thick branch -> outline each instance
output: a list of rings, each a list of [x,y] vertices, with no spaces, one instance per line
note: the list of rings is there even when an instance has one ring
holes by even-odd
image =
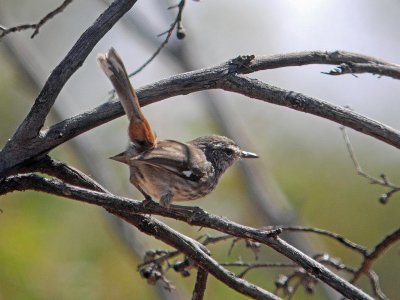
[[[303,112],[315,115],[335,122],[351,128],[362,133],[369,135],[378,139],[395,147],[400,148],[400,132],[392,128],[355,112],[347,108],[341,107],[313,97],[307,96],[303,94],[285,90],[262,82],[256,79],[252,79],[242,76],[230,76],[223,84],[223,89],[242,94],[246,96],[264,101],[270,103],[291,108]]]
[[[237,278],[235,275],[219,265],[218,262],[213,259],[199,247],[199,243],[183,235],[157,220],[153,218],[149,218],[141,215],[127,213],[120,211],[112,211],[112,213],[123,218],[125,220],[136,227],[141,231],[162,241],[181,251],[194,260],[202,268],[235,290],[243,294],[251,297],[255,299],[269,299],[278,300],[280,298],[271,293],[260,288],[240,278]]]
[[[343,63],[328,72],[322,72],[323,74],[332,75],[354,74],[367,73],[376,74],[380,76],[386,76],[391,77],[395,79],[400,79],[400,69],[398,65],[384,65],[373,63]]]
[[[192,225],[210,228],[235,236],[246,239],[257,241],[270,247],[287,257],[301,266],[306,270],[350,299],[372,299],[371,297],[335,274],[322,265],[287,243],[276,236],[278,232],[267,231],[238,224],[225,218],[212,215],[197,207],[185,207],[179,206],[177,208],[173,205],[168,210],[156,203],[147,203],[144,205],[138,201],[109,194],[96,192],[69,185],[55,179],[48,179],[35,175],[26,175],[14,176],[4,179],[0,187],[0,194],[16,190],[22,190],[31,189],[45,192],[101,206],[107,209],[125,216],[134,215],[139,213],[144,214],[158,215],[180,220]],[[200,265],[215,276],[215,274],[201,264]]]
[[[66,183],[76,186],[100,192],[108,193],[108,191],[94,180],[87,175],[80,171],[62,162],[58,161],[54,159],[49,156],[45,156],[44,158],[19,170],[20,173],[27,173],[38,172],[46,174],[57,178],[61,180]]]
[[[13,137],[9,140],[4,148],[0,153],[0,170],[8,169],[14,165],[17,161],[21,162],[34,155],[30,152],[38,146],[33,142],[38,140],[39,132],[42,128],[46,118],[50,110],[63,87],[69,79],[83,63],[94,47],[98,42],[126,12],[135,4],[136,0],[115,0],[81,36],[65,57],[52,72],[49,77],[40,93],[36,99],[32,108],[15,133]],[[37,156],[40,152],[35,151]]]
[[[241,94],[254,98],[319,116],[349,127],[394,146],[400,149],[400,134],[397,130],[349,110],[312,97],[268,85],[236,74],[250,71],[247,66],[251,66],[253,60],[258,61],[259,65],[252,66],[257,70],[261,68],[262,62],[268,60],[264,57],[256,58],[250,57],[240,57],[216,66],[173,76],[136,90],[142,107],[143,106],[172,97],[209,89],[223,89]],[[15,173],[18,165],[28,160],[47,153],[47,152],[72,138],[122,115],[123,111],[119,101],[105,103],[94,109],[56,124],[36,137],[29,135],[27,139],[20,140],[24,145],[21,152],[21,145],[15,142],[15,136],[23,137],[30,128],[28,121],[24,121],[16,134],[0,153],[0,178]],[[43,105],[37,101],[27,119],[33,121],[34,112],[43,106],[47,112],[55,100],[55,94],[50,92],[48,86],[50,79],[60,77],[62,84],[54,83],[57,88],[57,94],[67,79],[64,75],[56,76],[54,70],[38,99],[44,100]],[[288,54],[293,59],[288,61],[284,55],[281,59],[280,66],[289,66],[294,64],[296,56],[300,61],[298,65],[315,63],[316,60],[312,54],[317,52],[311,52],[309,59],[306,53]],[[339,56],[345,62],[350,59],[355,60],[356,54],[341,51]],[[324,59],[322,55],[318,63],[336,64],[339,60]],[[39,130],[47,113],[39,112],[40,126],[32,127]],[[366,61],[368,57],[358,55],[360,61]],[[323,52],[327,58],[337,52],[330,53]],[[274,68],[265,63],[264,68]],[[377,73],[380,68],[376,68]]]

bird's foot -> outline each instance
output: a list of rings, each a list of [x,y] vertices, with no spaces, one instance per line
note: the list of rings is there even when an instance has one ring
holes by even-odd
[[[171,192],[167,192],[167,193],[161,196],[160,201],[160,205],[168,209],[170,207],[172,200],[172,198],[173,194]]]
[[[146,198],[142,201],[142,205],[146,207],[150,206],[152,204],[156,202],[151,198],[152,197],[146,194],[145,197]]]

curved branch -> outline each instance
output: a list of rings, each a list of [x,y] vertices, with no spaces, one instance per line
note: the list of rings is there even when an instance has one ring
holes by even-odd
[[[32,174],[26,175],[12,176],[4,179],[0,185],[0,195],[15,190],[24,190],[31,189],[45,192],[69,198],[100,206],[117,214],[137,220],[139,214],[159,215],[183,221],[189,224],[213,229],[242,238],[257,241],[270,247],[293,261],[320,280],[329,285],[345,296],[351,299],[372,299],[369,295],[338,276],[324,266],[276,236],[281,231],[267,231],[238,224],[225,218],[212,215],[197,207],[188,207],[171,205],[170,209],[166,209],[155,202],[146,203],[145,205],[139,201],[117,196],[110,194],[91,191],[67,184],[55,179],[48,179]],[[203,264],[198,263],[208,271],[215,276],[215,270],[212,270]],[[186,253],[179,245],[178,249]],[[197,258],[193,258],[191,253],[190,257],[198,262]],[[160,239],[164,238],[161,234]]]
[[[222,267],[199,246],[199,243],[189,238],[174,230],[166,225],[155,219],[136,214],[132,214],[119,211],[110,211],[114,214],[122,218],[139,229],[139,230],[160,240],[170,245],[175,248],[180,250],[194,260],[200,266],[233,289],[243,294],[251,297],[255,299],[268,299],[277,300],[282,299],[275,295],[252,284],[242,279],[237,277],[232,273]]]
[[[345,64],[353,68],[341,73],[333,74],[336,75],[362,73],[368,73],[391,77],[395,79],[400,79],[400,65],[387,62],[373,57],[346,51],[336,50],[338,51],[308,51],[268,56],[263,56],[255,57],[246,67],[241,69],[241,74],[246,74],[267,69],[271,69],[294,66],[300,66],[314,64],[321,64],[338,65]],[[333,75],[331,73],[326,74]]]
[[[281,57],[273,56],[274,64],[265,63],[269,60],[264,57],[245,56],[236,58],[219,65],[173,76],[138,89],[137,93],[142,107],[178,95],[183,95],[209,89],[224,89],[275,104],[284,106],[331,120],[378,139],[400,149],[400,134],[397,130],[345,108],[311,97],[265,84],[257,80],[253,80],[237,74],[278,67],[319,63],[334,64],[339,62],[358,61],[376,61],[382,64],[385,62],[362,55],[342,51],[328,52],[313,51],[290,54]],[[72,73],[67,71],[68,76],[54,75],[61,70],[55,69],[47,82],[30,113],[17,132],[0,153],[0,178],[15,173],[19,165],[25,161],[47,153],[52,149],[74,137],[103,124],[122,115],[123,111],[119,101],[109,102],[103,104],[94,109],[63,121],[42,132],[37,136],[28,134],[32,122],[36,124],[33,131],[40,129],[49,109],[55,100],[55,96]],[[50,79],[55,80],[57,77],[62,83],[54,83],[57,88],[55,94],[49,90]],[[38,110],[39,121],[34,121],[35,110]],[[22,137],[27,134],[26,138],[16,142],[16,137]],[[376,63],[375,73],[379,72],[380,64]],[[118,3],[133,2],[126,0],[117,0]],[[20,143],[25,143],[22,152]],[[73,59],[68,54],[66,58]],[[337,57],[334,61],[331,57]],[[45,112],[41,111],[42,107]]]
[[[69,79],[83,63],[98,42],[126,12],[130,10],[137,0],[115,0],[81,36],[65,57],[51,73],[40,93],[36,99],[30,111],[12,137],[7,143],[0,153],[0,170],[8,169],[14,166],[16,161],[22,162],[27,159],[26,154],[36,146],[34,142],[40,140],[39,132],[42,128],[49,112],[59,94],[66,83]],[[26,146],[22,148],[26,151],[21,151],[21,145]]]
[[[368,250],[364,247],[349,240],[343,236],[333,232],[326,230],[317,228],[302,226],[279,226],[283,231],[298,232],[309,232],[313,233],[318,234],[332,238],[336,240],[340,243],[346,247],[359,253],[364,256],[368,255]]]
[[[249,97],[261,100],[270,103],[282,106],[321,117],[351,128],[355,130],[378,139],[397,148],[400,148],[400,132],[388,126],[357,113],[347,108],[341,107],[313,97],[307,96],[303,94],[285,90],[262,82],[256,79],[252,79],[242,76],[230,76],[223,84],[223,89],[229,91],[239,93]]]
[[[237,277],[233,274],[218,264],[218,262],[211,258],[204,247],[198,242],[174,230],[156,219],[125,211],[113,208],[112,205],[106,206],[100,205],[107,209],[111,213],[122,218],[143,232],[156,238],[172,246],[191,258],[202,268],[232,288],[241,293],[256,299],[268,299],[277,300],[281,299],[273,294],[252,284],[247,281]],[[56,179],[47,179],[34,174],[28,174],[26,175],[14,176],[4,180],[0,186],[0,194],[7,192],[7,187],[11,187],[14,190],[25,190],[31,188],[36,190],[49,192],[51,193],[56,192],[57,195],[73,199],[73,195],[69,193],[74,189],[85,191],[87,196],[93,193],[93,192],[66,184]],[[129,199],[120,198],[122,205],[129,204]],[[109,194],[94,192],[95,194],[113,196]],[[139,201],[131,200],[135,202],[132,202],[140,205]],[[95,204],[96,200],[92,198]]]
[[[366,274],[367,276],[373,263],[386,251],[397,242],[400,240],[400,227],[393,232],[385,237],[382,241],[377,244],[374,248],[365,258],[360,267],[356,272],[351,280],[352,283],[356,282],[361,275],[362,274]]]

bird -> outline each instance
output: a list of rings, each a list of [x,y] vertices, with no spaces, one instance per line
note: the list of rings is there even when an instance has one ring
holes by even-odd
[[[135,90],[130,82],[128,74],[122,60],[113,47],[107,52],[97,54],[97,60],[100,67],[111,82],[118,96],[120,102],[129,120],[128,133],[130,141],[126,150],[109,158],[128,165],[130,172],[130,181],[143,195],[146,202],[157,199],[162,206],[169,208],[172,202],[196,200],[205,196],[212,192],[227,169],[242,158],[258,158],[255,153],[241,150],[233,140],[221,135],[212,135],[199,137],[190,141],[184,142],[173,140],[158,140],[149,123],[142,111]]]

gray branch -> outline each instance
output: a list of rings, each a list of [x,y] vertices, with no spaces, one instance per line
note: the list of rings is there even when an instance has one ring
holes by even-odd
[[[85,189],[70,185],[56,179],[48,179],[32,174],[7,177],[0,185],[0,195],[15,190],[31,190],[41,191],[84,202],[104,207],[107,210],[126,219],[131,218],[140,224],[137,218],[145,218],[142,220],[151,220],[137,214],[158,215],[183,221],[192,225],[214,229],[227,234],[246,239],[250,239],[266,245],[272,248],[301,266],[307,271],[342,294],[350,299],[372,299],[369,295],[335,274],[324,266],[276,236],[281,232],[279,230],[271,231],[244,226],[224,218],[210,214],[197,207],[185,207],[172,205],[170,209],[166,209],[155,202],[149,203],[145,205],[140,201]],[[185,242],[184,236],[175,232],[171,233],[181,236],[182,240],[169,240],[166,233],[156,237],[175,247],[190,257],[206,270],[219,279],[222,273],[217,274],[214,264],[206,254],[209,265],[198,256],[198,251],[192,252],[193,248]],[[238,287],[231,286],[231,276],[224,283],[241,292]],[[155,219],[151,219],[154,226],[165,225]],[[252,286],[246,293],[254,290]],[[152,230],[149,234],[154,235]],[[240,288],[244,286],[239,284]],[[219,268],[218,272],[222,272]],[[261,291],[257,289],[257,293]]]
[[[7,143],[0,153],[0,173],[13,168],[20,163],[39,154],[37,145],[43,141],[40,131],[50,110],[54,104],[59,94],[66,83],[82,64],[98,42],[127,11],[129,11],[136,2],[136,0],[115,0],[81,36],[65,57],[52,72],[34,103],[30,111],[12,137]]]
[[[137,93],[141,104],[143,106],[173,97],[211,89],[221,89],[242,94],[250,97],[322,117],[333,121],[378,139],[400,149],[400,133],[395,129],[343,107],[332,104],[322,100],[291,91],[272,86],[255,79],[251,79],[239,74],[254,71],[271,68],[319,63],[334,64],[354,61],[369,62],[374,59],[365,56],[342,51],[328,52],[311,51],[278,56],[273,56],[273,60],[263,57],[246,56],[237,58],[216,66],[173,76],[138,89]],[[15,134],[0,153],[0,178],[15,173],[21,163],[47,153],[52,149],[74,137],[123,115],[123,110],[118,101],[107,102],[91,110],[63,121],[37,134],[32,134],[30,129],[36,131],[40,129],[49,110],[62,86],[72,73],[67,71],[68,76],[54,75],[59,73],[54,71],[43,89],[29,114]],[[384,62],[375,59],[373,72],[378,75],[382,70],[381,66]],[[49,88],[50,81],[58,88]],[[54,83],[55,78],[61,79],[61,83]],[[67,55],[68,61],[76,55]],[[391,68],[400,68],[392,63]],[[59,65],[65,66],[66,60]]]

